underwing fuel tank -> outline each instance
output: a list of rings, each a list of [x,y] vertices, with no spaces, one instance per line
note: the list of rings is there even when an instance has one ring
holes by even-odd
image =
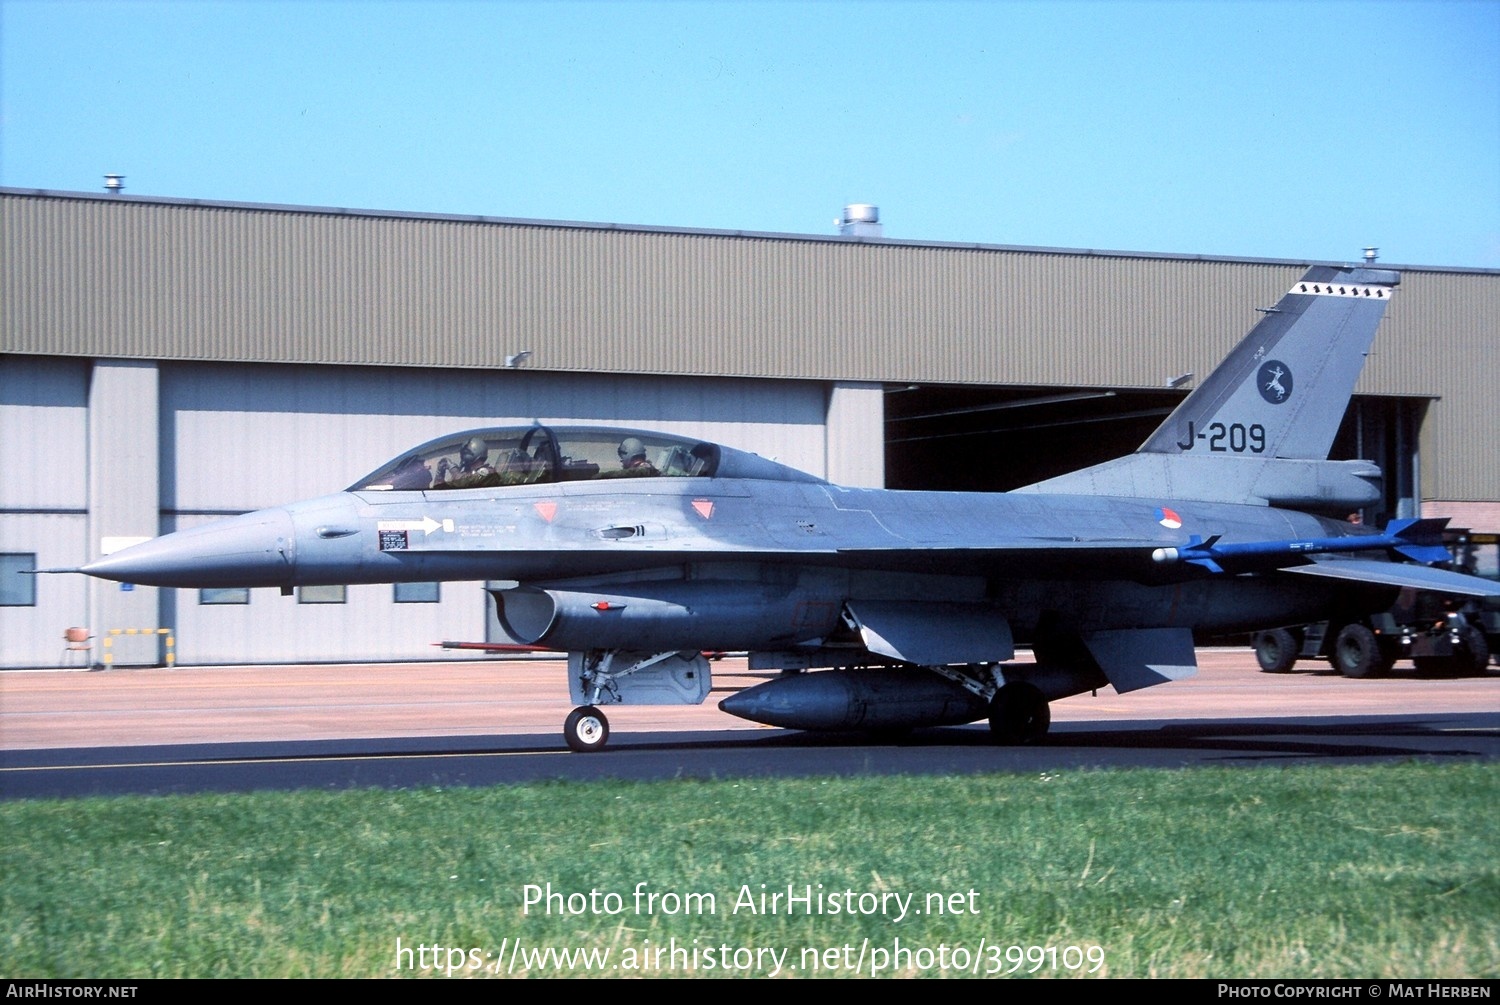
[[[953,681],[921,669],[875,668],[858,670],[841,669],[786,675],[734,694],[720,702],[719,709],[741,718],[783,728],[826,731],[918,728],[965,724],[988,716],[988,702]]]

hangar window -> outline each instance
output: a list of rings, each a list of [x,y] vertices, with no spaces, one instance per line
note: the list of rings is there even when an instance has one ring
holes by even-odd
[[[0,607],[36,607],[35,583],[36,553],[0,553]]]
[[[343,585],[332,586],[306,586],[297,588],[297,598],[299,604],[345,604],[347,587]]]
[[[440,599],[440,584],[435,582],[394,583],[394,603],[438,603]]]
[[[211,588],[199,590],[199,605],[241,605],[248,604],[250,600],[250,588]]]

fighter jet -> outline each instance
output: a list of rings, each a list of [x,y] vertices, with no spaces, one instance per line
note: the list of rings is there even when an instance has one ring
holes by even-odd
[[[336,494],[238,516],[161,537],[97,560],[81,571],[106,579],[168,587],[257,587],[448,580],[505,581],[490,590],[502,625],[517,642],[567,652],[573,709],[562,732],[573,751],[599,751],[608,741],[610,704],[701,704],[711,691],[708,651],[747,651],[751,670],[781,673],[720,702],[731,715],[792,729],[893,731],[987,720],[998,742],[1035,742],[1049,729],[1049,702],[1109,685],[1124,693],[1194,673],[1194,633],[1228,633],[1323,621],[1345,626],[1336,648],[1360,656],[1362,615],[1388,607],[1402,585],[1471,596],[1494,593],[1495,584],[1424,565],[1447,557],[1435,540],[1441,521],[1404,521],[1376,531],[1341,518],[1380,499],[1380,470],[1368,461],[1329,461],[1327,453],[1399,274],[1367,267],[1312,267],[1133,455],[1006,493],[898,491],[845,487],[726,445],[633,429],[540,425],[462,431],[418,446]],[[1035,664],[1012,664],[1017,644],[1032,648]]]

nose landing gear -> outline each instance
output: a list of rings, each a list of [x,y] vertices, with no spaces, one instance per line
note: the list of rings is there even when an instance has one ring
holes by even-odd
[[[575,752],[582,753],[598,751],[606,745],[609,734],[609,724],[604,714],[593,705],[577,707],[566,718],[563,728],[564,738],[569,748]]]

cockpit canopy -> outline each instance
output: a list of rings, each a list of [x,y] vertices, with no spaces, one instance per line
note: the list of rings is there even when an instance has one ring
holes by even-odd
[[[412,491],[475,488],[641,477],[739,477],[818,481],[812,476],[750,454],[702,441],[648,431],[606,427],[553,427],[534,425],[526,427],[488,428],[451,434],[431,441],[403,455],[350,486],[350,491]]]

